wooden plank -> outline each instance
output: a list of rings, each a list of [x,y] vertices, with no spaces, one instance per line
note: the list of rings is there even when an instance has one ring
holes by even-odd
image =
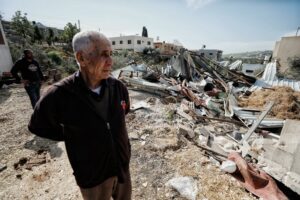
[[[240,144],[243,144],[243,142],[248,140],[255,130],[259,125],[261,122],[265,117],[269,111],[270,111],[274,104],[274,101],[270,101],[265,108],[265,109],[260,115],[255,122],[247,132],[243,138],[240,142]]]

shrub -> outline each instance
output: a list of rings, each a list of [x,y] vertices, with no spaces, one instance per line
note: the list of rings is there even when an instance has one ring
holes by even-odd
[[[62,64],[62,58],[60,57],[60,53],[56,51],[51,51],[47,53],[48,58],[52,60],[50,61],[53,61],[55,64],[60,65]]]

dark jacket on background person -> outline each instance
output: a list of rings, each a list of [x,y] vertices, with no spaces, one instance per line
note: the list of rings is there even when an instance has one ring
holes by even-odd
[[[85,85],[80,73],[76,73],[59,82],[50,88],[37,104],[28,126],[29,130],[36,135],[58,141],[65,141],[65,144],[69,160],[74,171],[74,175],[78,185],[82,188],[91,188],[101,183],[108,178],[114,176],[118,176],[119,182],[123,182],[129,169],[130,151],[130,146],[125,123],[125,116],[129,111],[129,100],[127,88],[118,80],[110,77],[102,84],[100,96],[93,94]],[[106,89],[108,92],[107,120],[103,119],[103,113],[98,113],[100,112],[90,100],[90,98],[101,99]]]
[[[19,77],[18,72],[20,72],[23,80],[27,80],[30,82],[39,82],[43,80],[44,80],[43,75],[41,71],[40,67],[37,61],[33,59],[31,62],[29,61],[24,57],[24,58],[18,60],[14,65],[11,70],[12,75],[13,75],[17,82],[20,82],[21,78]]]

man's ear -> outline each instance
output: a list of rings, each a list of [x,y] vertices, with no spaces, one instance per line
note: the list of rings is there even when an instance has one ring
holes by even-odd
[[[83,55],[82,52],[78,51],[80,52],[76,52],[76,54],[75,54],[77,62],[81,65],[79,66],[85,66],[85,60]]]

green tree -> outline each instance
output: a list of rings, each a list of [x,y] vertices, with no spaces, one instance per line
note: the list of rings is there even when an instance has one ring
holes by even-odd
[[[43,36],[43,30],[41,33],[41,30],[36,26],[34,26],[34,27],[33,42],[38,41],[39,41],[40,44],[41,42],[42,41],[44,37]]]
[[[54,34],[53,29],[49,28],[48,30],[48,34],[47,41],[48,45],[51,46],[54,40]]]
[[[142,36],[144,37],[148,37],[148,32],[146,27],[144,26],[143,25]]]
[[[32,25],[27,18],[27,13],[24,13],[24,15],[22,15],[21,11],[16,11],[14,16],[12,18],[12,27],[21,38],[22,36],[23,42],[23,43],[27,43],[26,42],[31,40],[33,31],[33,27]]]
[[[64,28],[63,35],[64,41],[69,44],[71,44],[72,40],[74,35],[80,31],[76,24],[73,25],[73,24],[69,22]]]

